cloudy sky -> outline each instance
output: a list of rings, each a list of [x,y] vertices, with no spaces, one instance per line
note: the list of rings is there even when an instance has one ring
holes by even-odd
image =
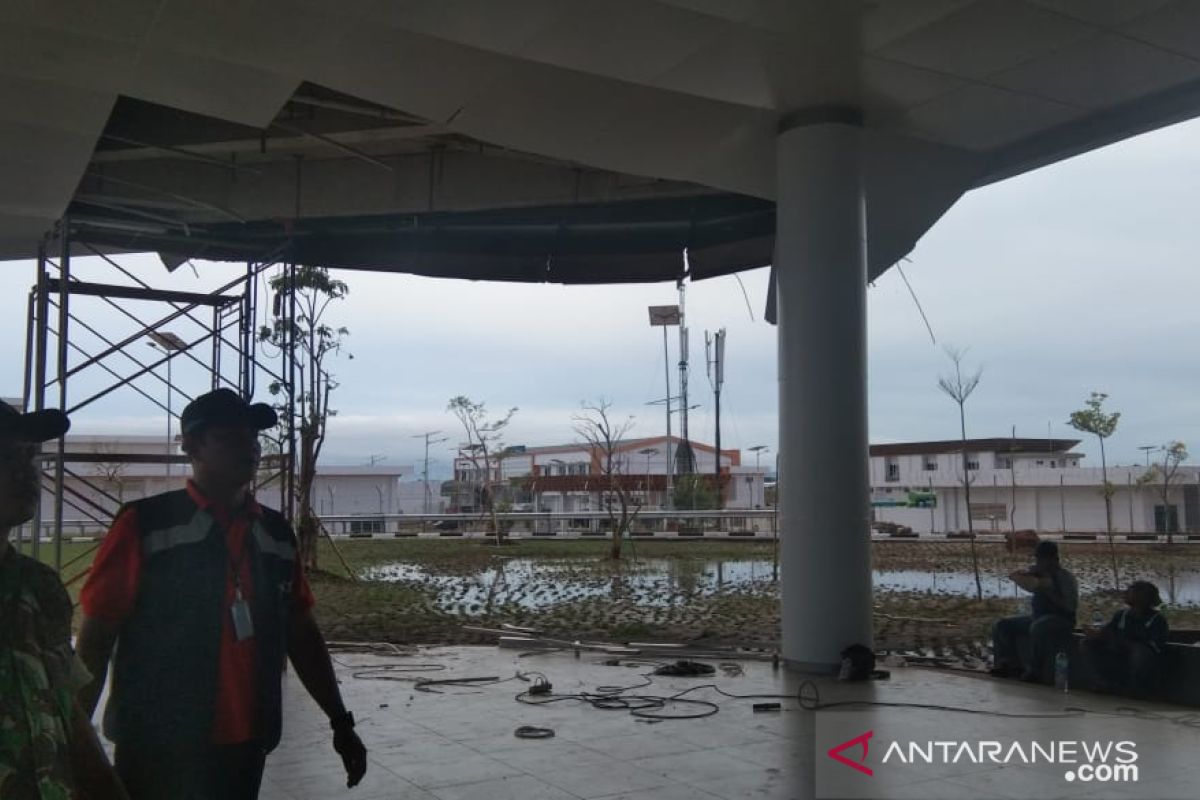
[[[1072,434],[1065,420],[1094,389],[1109,393],[1111,408],[1124,414],[1108,449],[1111,463],[1141,462],[1140,446],[1180,439],[1200,451],[1197,360],[1200,241],[1200,121],[1156,132],[967,195],[922,239],[904,268],[938,338],[934,345],[899,274],[892,269],[869,290],[871,441],[955,438],[956,408],[935,386],[948,364],[942,345],[969,348],[966,363],[983,369],[982,382],[967,406],[969,436]],[[665,395],[661,329],[648,327],[646,306],[678,301],[673,284],[601,287],[480,283],[348,272],[349,298],[329,310],[329,322],[349,327],[348,354],[331,364],[340,382],[325,455],[330,463],[355,464],[383,455],[390,464],[413,464],[421,457],[420,432],[440,430],[452,440],[433,449],[431,473],[445,474],[459,431],[445,408],[448,398],[462,393],[498,411],[517,406],[507,443],[546,444],[572,441],[571,417],[582,401],[605,396],[618,414],[635,416],[635,435],[660,435],[666,427],[662,407],[645,405]],[[723,445],[737,447],[777,444],[776,332],[762,320],[768,272],[759,270],[732,277],[697,282],[687,290],[687,314],[692,333],[692,438],[713,440],[713,401],[704,369],[704,330],[728,329],[726,381],[722,398]],[[35,274],[30,263],[4,264],[9,291],[0,296],[0,325],[9,346],[0,351],[0,395],[20,395],[26,288]],[[88,406],[76,419],[76,432],[163,432],[166,414],[127,388]],[[121,257],[121,263],[157,286],[191,290],[212,288],[237,273],[228,265],[200,263],[169,278],[154,257]],[[96,299],[80,299],[73,310],[116,342],[133,331],[133,323]],[[106,377],[92,366],[71,383],[72,404],[100,390]],[[95,260],[75,259],[74,273],[87,280],[125,282]],[[184,392],[204,391],[204,378],[196,367],[178,359],[174,376]],[[197,336],[195,324],[183,319],[166,327],[187,339]],[[163,310],[131,302],[125,309],[148,318]],[[162,385],[144,377],[137,385],[164,399]],[[140,341],[126,350],[142,360],[155,355]],[[97,340],[83,333],[77,341],[92,353],[101,348]],[[136,368],[130,360],[106,362],[124,374]],[[1094,440],[1079,447],[1098,463]],[[677,339],[671,335],[671,360],[677,359]]]

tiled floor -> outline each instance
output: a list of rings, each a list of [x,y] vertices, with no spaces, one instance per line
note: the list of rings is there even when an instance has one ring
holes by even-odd
[[[430,648],[410,657],[338,656],[343,693],[359,721],[359,732],[370,750],[370,768],[362,785],[347,793],[339,759],[331,749],[326,721],[292,675],[287,678],[284,741],[268,761],[263,800],[338,797],[354,799],[495,800],[711,800],[715,798],[795,799],[814,797],[816,715],[785,699],[780,713],[753,713],[750,700],[724,698],[705,688],[687,696],[719,703],[720,713],[703,719],[656,722],[636,719],[625,710],[601,710],[570,701],[539,707],[518,704],[513,697],[528,685],[515,678],[517,671],[545,673],[557,694],[594,690],[597,686],[637,684],[649,666],[605,666],[599,656],[548,653],[520,658],[515,652],[485,647]],[[1087,715],[1078,721],[1088,731],[1107,724],[1136,737],[1140,753],[1148,752],[1138,786],[1063,784],[1060,769],[981,765],[970,771],[932,769],[919,780],[876,788],[877,796],[905,798],[1009,797],[1200,797],[1200,729],[1170,722]],[[918,669],[896,669],[889,680],[863,686],[819,681],[821,700],[871,699],[886,702],[927,703],[1016,713],[1061,712],[1065,705],[1112,713],[1127,702],[969,676]],[[669,695],[701,683],[715,683],[732,694],[797,694],[801,679],[758,662],[743,662],[744,673],[733,678],[719,671],[714,678],[659,678],[630,694]],[[938,739],[952,724],[960,740],[964,730],[985,739],[994,717],[906,708],[854,709],[880,726],[901,722],[906,730]],[[506,681],[474,688],[444,687],[440,693],[416,691],[410,680],[383,681],[354,678],[355,669],[385,662],[443,667],[397,674],[398,679],[496,676]],[[551,727],[557,734],[549,740],[520,740],[512,733],[520,725]],[[1063,721],[1030,718],[1019,722],[1033,735]],[[1181,722],[1181,709],[1159,709]]]

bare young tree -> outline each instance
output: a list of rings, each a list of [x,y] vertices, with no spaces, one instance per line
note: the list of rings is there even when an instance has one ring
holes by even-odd
[[[1139,485],[1153,484],[1162,504],[1168,545],[1174,544],[1174,535],[1178,530],[1178,518],[1171,513],[1170,493],[1181,483],[1179,472],[1180,464],[1187,460],[1189,456],[1185,443],[1174,441],[1162,447],[1163,457],[1162,465],[1154,464],[1138,480]]]
[[[978,386],[982,376],[982,368],[977,369],[974,373],[964,376],[962,363],[967,351],[947,346],[944,350],[953,367],[953,373],[939,377],[937,387],[957,404],[960,418],[962,479],[966,506],[966,512],[974,575],[977,589],[977,599],[982,599],[982,587],[975,536],[973,526],[970,491],[973,478],[970,473],[967,448],[967,439],[965,423],[965,403]]]
[[[1107,477],[1106,459],[1104,441],[1114,433],[1121,416],[1120,412],[1105,413],[1102,406],[1108,394],[1093,391],[1085,404],[1085,408],[1071,413],[1068,423],[1077,430],[1096,435],[1100,445],[1103,487],[1102,492],[1105,504],[1107,540],[1109,544],[1111,563],[1115,587],[1120,587],[1120,582],[1112,524],[1112,497],[1116,490]]]
[[[465,396],[460,395],[450,399],[447,408],[459,421],[468,440],[459,453],[472,464],[474,474],[472,484],[473,491],[484,511],[488,515],[497,546],[504,542],[505,532],[498,520],[495,497],[495,487],[503,479],[499,472],[501,461],[500,454],[504,453],[503,432],[519,408],[511,407],[502,417],[491,419],[483,402],[476,402]],[[497,473],[494,480],[492,476],[494,468]]]
[[[635,424],[632,415],[619,422],[611,418],[611,402],[602,397],[593,403],[582,402],[582,412],[572,416],[574,431],[590,449],[593,463],[598,465],[601,478],[601,504],[607,513],[611,537],[610,556],[611,560],[620,560],[623,542],[642,507],[642,499],[632,491],[625,479],[628,469],[627,458],[620,457],[620,444]]]
[[[127,486],[126,473],[129,466],[127,462],[114,460],[98,462],[95,467],[105,481],[105,492],[113,491],[119,506],[124,503],[124,492]],[[97,454],[108,455],[115,455],[116,449],[112,443],[106,442],[96,443],[93,449]]]
[[[298,378],[292,390],[299,447],[298,469],[296,474],[295,497],[298,507],[297,533],[301,562],[308,571],[317,567],[317,540],[320,528],[312,496],[318,462],[326,436],[328,418],[337,413],[329,407],[330,395],[338,385],[326,365],[326,359],[339,353],[349,332],[345,327],[332,327],[323,320],[331,303],[345,297],[349,289],[344,282],[333,278],[326,268],[297,266],[292,277],[286,270],[273,278],[270,284],[275,293],[277,311],[285,303],[295,302],[296,316],[289,332],[286,318],[277,313],[273,325],[261,327],[259,340],[280,347],[292,342]],[[269,386],[272,395],[280,395],[286,388],[282,382],[276,381]],[[286,410],[289,404],[279,406]]]

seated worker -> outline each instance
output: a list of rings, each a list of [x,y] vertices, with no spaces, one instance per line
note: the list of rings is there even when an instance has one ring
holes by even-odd
[[[1149,694],[1154,688],[1159,678],[1168,629],[1167,620],[1156,608],[1162,603],[1157,587],[1152,583],[1145,581],[1135,581],[1126,589],[1125,600],[1128,607],[1117,611],[1107,625],[1090,634],[1083,644],[1083,654],[1097,690],[1142,696]]]
[[[1022,680],[1033,682],[1049,682],[1055,654],[1068,643],[1074,627],[1078,602],[1078,585],[1073,575],[1061,566],[1057,543],[1042,540],[1035,549],[1035,564],[1029,568],[1011,573],[1009,578],[1023,589],[1032,593],[1032,614],[1009,617],[997,621],[993,627],[993,675],[1008,677],[1019,675]]]

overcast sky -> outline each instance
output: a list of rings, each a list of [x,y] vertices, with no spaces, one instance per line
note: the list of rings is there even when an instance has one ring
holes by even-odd
[[[967,405],[970,436],[1032,436],[1073,435],[1065,420],[1095,389],[1109,393],[1111,408],[1124,414],[1108,449],[1111,463],[1142,462],[1139,446],[1179,439],[1200,450],[1197,359],[1200,240],[1200,123],[1192,122],[1144,136],[968,194],[921,241],[904,267],[937,335],[934,345],[897,270],[888,271],[869,291],[870,425],[872,442],[952,438],[958,435],[955,407],[935,386],[948,365],[942,345],[969,348],[966,364],[984,368],[981,384]],[[646,306],[678,301],[673,284],[599,287],[481,283],[346,271],[349,297],[329,310],[329,322],[349,327],[348,353],[330,364],[340,382],[325,455],[329,463],[354,464],[382,455],[392,464],[414,464],[421,458],[420,432],[440,430],[452,440],[432,450],[431,473],[445,475],[459,431],[445,408],[448,398],[463,393],[498,411],[518,406],[506,441],[511,445],[572,442],[571,418],[583,400],[607,396],[618,414],[636,417],[635,436],[660,435],[666,427],[662,407],[645,404],[665,396],[662,331],[648,326]],[[760,270],[734,276],[698,282],[687,288],[687,313],[692,342],[691,437],[712,442],[713,400],[704,369],[704,330],[728,329],[726,381],[722,398],[723,446],[745,448],[763,443],[776,451],[777,396],[775,330],[762,320],[768,271]],[[26,290],[34,275],[32,263],[6,263],[0,320],[8,346],[0,352],[0,395],[20,395]],[[76,415],[75,432],[159,433],[165,426],[165,413],[124,388]],[[197,263],[198,276],[185,267],[169,278],[153,256],[125,257],[120,261],[157,286],[190,290],[212,287],[237,273],[229,265]],[[134,325],[96,299],[80,299],[73,309],[110,339],[120,340]],[[104,377],[92,366],[71,384],[71,404],[98,392]],[[124,282],[93,259],[75,259],[75,273],[86,280]],[[190,394],[204,389],[198,369],[177,360],[175,380]],[[198,328],[184,319],[166,326],[189,340]],[[163,309],[133,302],[126,309],[149,317]],[[1079,449],[1098,465],[1096,442],[1085,440]],[[163,387],[144,377],[138,384],[162,399]],[[155,355],[140,341],[128,349],[141,359]],[[82,333],[78,343],[95,353],[99,343]],[[128,373],[133,363],[118,359],[112,367]],[[677,336],[671,331],[671,361],[677,360]]]

